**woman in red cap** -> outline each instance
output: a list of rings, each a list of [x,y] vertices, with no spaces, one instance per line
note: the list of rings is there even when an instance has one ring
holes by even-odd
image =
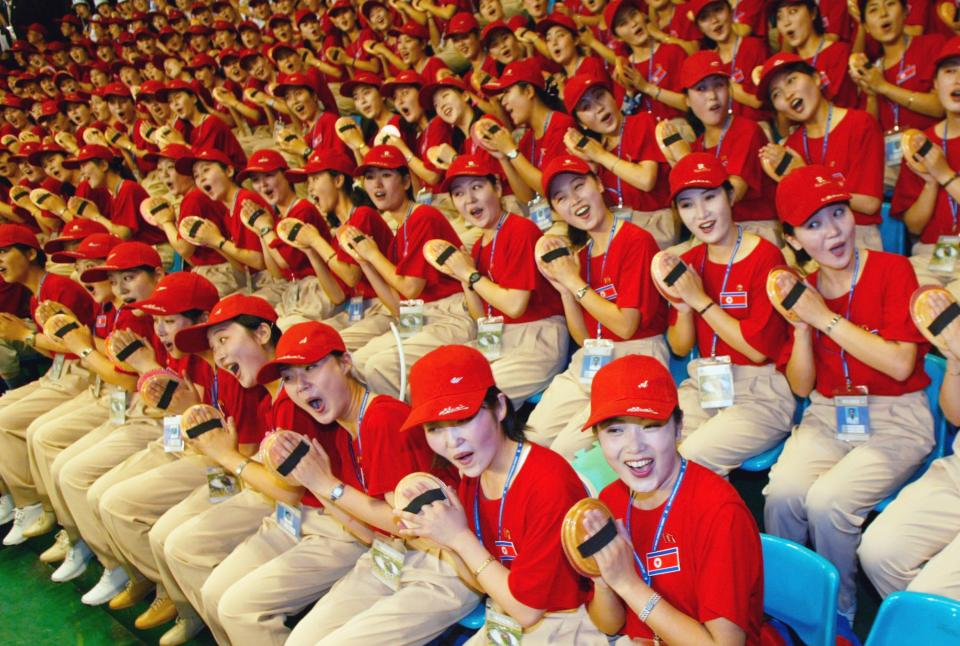
[[[584,605],[588,600],[582,580],[566,559],[558,538],[566,510],[585,495],[583,485],[569,464],[554,452],[527,440],[506,396],[500,391],[485,357],[473,348],[453,345],[433,351],[416,364],[411,372],[412,411],[404,426],[414,430],[423,423],[430,448],[461,471],[459,487],[443,487],[444,499],[427,505],[417,513],[406,511],[397,514],[403,536],[424,538],[457,554],[488,599],[485,626],[467,644],[483,644],[510,634],[512,643],[539,644],[604,644],[608,642],[589,619]]]
[[[448,66],[439,58],[432,55],[429,30],[425,26],[409,19],[398,28],[391,29],[390,33],[397,38],[395,48],[399,60],[393,61],[398,71],[405,69],[417,72],[428,83],[435,82],[441,78],[452,73]]]
[[[671,0],[649,0],[651,21],[647,28],[652,37],[662,43],[675,45],[681,47],[688,55],[697,51],[699,34],[696,26],[684,11],[685,7],[681,7]]]
[[[387,133],[391,127],[402,135],[409,147],[416,148],[415,137],[411,137],[411,130],[399,115],[395,113],[388,107],[381,90],[382,82],[374,73],[361,73],[352,79],[343,83],[340,88],[340,95],[353,99],[357,110],[361,117],[360,125],[345,123],[337,129],[337,134],[353,151],[359,164],[371,147],[379,143],[378,133]]]
[[[320,101],[315,86],[306,75],[294,74],[282,78],[274,89],[274,95],[283,100],[295,123],[278,133],[277,144],[282,150],[300,156],[305,162],[317,150],[322,154],[337,151],[349,154],[349,149],[336,134],[337,113],[326,108]]]
[[[535,46],[538,50],[547,52],[551,60],[562,69],[554,77],[562,91],[565,80],[579,74],[586,74],[603,78],[609,75],[602,59],[595,55],[581,55],[581,45],[586,46],[590,41],[582,42],[580,32],[576,22],[570,17],[561,13],[552,13],[537,23]],[[618,97],[622,102],[623,88],[617,85]]]
[[[918,284],[906,257],[867,249],[857,243],[851,195],[828,167],[813,165],[793,170],[777,188],[777,206],[786,240],[797,253],[798,261],[815,260],[820,269],[802,281],[787,271],[774,276],[775,291],[787,303],[774,303],[795,321],[793,339],[784,349],[780,361],[794,394],[810,397],[810,405],[791,434],[765,488],[765,527],[770,533],[801,543],[810,543],[840,570],[839,613],[852,624],[856,610],[856,553],[862,524],[872,507],[892,493],[914,472],[933,446],[933,421],[924,389],[930,381],[924,372],[924,358],[929,346],[911,320],[909,302]]]
[[[599,371],[591,397],[590,416],[583,429],[598,440],[604,457],[619,478],[601,492],[599,498],[612,513],[612,519],[594,508],[581,517],[586,536],[593,538],[611,521],[618,528],[611,539],[594,554],[601,576],[593,580],[594,593],[587,609],[598,628],[609,634],[619,633],[639,643],[654,643],[759,646],[763,619],[763,561],[758,529],[749,510],[731,485],[696,462],[684,459],[676,449],[683,417],[671,373],[650,357],[632,355],[618,359]]]
[[[680,451],[683,456],[724,476],[744,461],[782,441],[789,430],[796,403],[787,382],[775,364],[788,333],[787,323],[772,307],[766,289],[767,274],[775,267],[786,264],[778,247],[737,224],[732,214],[732,183],[721,161],[709,153],[690,153],[675,166],[670,175],[671,192],[679,215],[698,243],[679,257],[667,252],[654,261],[654,276],[667,276],[686,268],[669,287],[657,282],[676,301],[671,311],[667,337],[674,354],[685,357],[695,346],[700,354],[688,367],[690,377],[680,385],[679,394],[683,416]]]
[[[761,71],[758,86],[758,96],[769,101],[781,116],[799,125],[782,144],[768,144],[759,152],[765,173],[778,182],[795,169],[810,164],[822,164],[841,177],[852,196],[850,206],[856,219],[858,244],[870,249],[883,249],[879,229],[884,167],[883,138],[877,121],[864,111],[838,106],[826,98],[820,86],[823,74],[806,61],[793,54],[778,54],[767,60]]]
[[[654,139],[656,123],[650,113],[640,112],[625,117],[617,107],[617,102],[609,82],[601,77],[579,74],[569,79],[564,89],[564,103],[570,113],[581,128],[568,130],[563,139],[569,153],[597,166],[597,172],[604,185],[606,203],[616,210],[615,215],[629,220],[652,234],[661,248],[676,244],[678,231],[668,199],[666,176],[669,168]]]
[[[528,420],[527,435],[532,441],[549,446],[569,459],[581,448],[589,448],[589,441],[580,431],[587,412],[584,404],[589,400],[592,380],[598,369],[616,357],[631,353],[648,354],[666,363],[669,352],[663,335],[667,322],[667,305],[655,288],[650,273],[651,262],[658,249],[652,236],[632,223],[616,219],[604,200],[603,185],[585,161],[565,154],[552,160],[543,172],[543,193],[549,198],[551,206],[568,226],[568,238],[546,236],[537,244],[538,268],[561,295],[568,328],[573,339],[582,348],[574,354],[567,370],[554,378]]]
[[[379,60],[367,51],[367,43],[375,43],[379,41],[373,31],[368,28],[361,28],[353,3],[349,0],[338,0],[327,10],[327,16],[333,28],[325,43],[324,55],[332,64],[352,68],[351,75],[362,72],[379,73],[381,69]]]
[[[174,80],[169,83],[163,92],[158,94],[159,99],[168,101],[178,119],[178,123],[182,129],[186,143],[198,149],[212,148],[222,151],[229,159],[233,168],[243,168],[246,164],[246,155],[229,126],[216,116],[205,113],[205,109],[192,85],[183,81]]]

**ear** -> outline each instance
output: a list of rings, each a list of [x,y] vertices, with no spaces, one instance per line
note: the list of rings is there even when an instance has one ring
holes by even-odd
[[[264,322],[259,325],[254,332],[254,337],[261,346],[267,346],[270,342],[272,330],[270,325]]]
[[[794,250],[798,252],[802,250],[802,246],[794,235],[788,234],[784,232],[783,234],[783,238]]]
[[[501,391],[497,396],[497,406],[494,412],[496,418],[498,422],[503,422],[506,417],[508,409],[506,395]]]
[[[345,176],[339,173],[335,173],[337,174],[333,178],[333,182],[336,189],[339,190],[344,186],[345,180]]]

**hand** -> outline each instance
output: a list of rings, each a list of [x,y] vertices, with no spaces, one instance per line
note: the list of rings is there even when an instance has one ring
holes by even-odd
[[[280,219],[276,226],[276,231],[280,239],[287,244],[295,248],[303,250],[311,249],[321,238],[320,233],[314,225],[292,218]],[[298,223],[300,226],[295,240],[289,240],[290,230]]]
[[[141,374],[147,370],[154,367],[158,364],[152,345],[145,339],[129,329],[116,329],[110,335],[111,346],[121,348],[125,348],[138,341],[143,345],[131,354],[124,362]]]
[[[245,99],[250,102],[261,107],[268,107],[270,102],[272,101],[272,97],[271,97],[261,90],[252,87],[246,89],[243,94]]]
[[[27,338],[32,331],[23,320],[10,313],[2,312],[0,315],[0,339],[15,341],[21,341]]]
[[[672,286],[668,287],[657,278],[658,274],[666,277],[678,265],[682,263],[680,257],[666,250],[659,253],[654,256],[653,263],[660,263],[655,269],[653,273],[655,284],[664,294],[669,295],[670,299],[683,298],[678,289],[676,283]],[[680,312],[689,312],[693,310],[685,301],[678,302],[670,302],[676,310]],[[693,268],[688,265],[685,273],[694,272]],[[702,282],[698,276],[698,282],[700,282],[702,290]]]
[[[808,285],[790,311],[804,323],[811,327],[821,330],[828,325],[835,315],[826,305],[821,294],[814,288]],[[800,279],[790,272],[785,272],[777,276],[777,289],[786,295]],[[800,324],[794,326],[800,329]]]
[[[69,198],[67,202],[67,209],[77,216],[90,219],[102,216],[96,204],[92,201],[75,195]]]
[[[220,86],[213,89],[211,94],[216,102],[228,107],[235,106],[237,102],[235,95],[231,91],[224,87]]]
[[[218,227],[213,223],[207,219],[196,216],[188,216],[181,221],[179,231],[182,237],[195,246],[217,247],[224,238]],[[193,236],[189,234],[197,220],[202,221]]]
[[[866,55],[862,53],[851,54],[848,65],[850,76],[860,86],[870,90],[875,91],[881,87],[886,81],[880,69],[876,65],[871,65]]]
[[[517,148],[515,143],[509,130],[497,123],[492,119],[484,117],[475,122],[473,129],[474,134],[481,146],[493,153],[499,153],[503,155]]]
[[[857,0],[847,0],[847,7],[848,13],[853,20],[858,23],[862,23],[862,18],[859,7],[859,4]]]
[[[83,138],[86,145],[98,145],[106,147],[109,147],[107,140],[103,133],[98,128],[89,127],[84,130]]]
[[[454,278],[463,283],[467,282],[470,275],[477,271],[476,266],[471,256],[462,249],[455,249],[447,258],[443,264],[436,263],[436,258],[452,245],[446,240],[435,239],[427,242],[423,248],[423,254],[428,263],[443,274]]]
[[[235,425],[232,418],[225,420],[223,426],[215,428],[191,439],[184,434],[184,442],[197,451],[218,462],[237,451],[237,438]],[[187,429],[209,420],[219,418],[223,422],[222,416],[216,409],[210,406],[198,406],[190,409],[183,416],[181,423],[182,429]]]
[[[680,296],[688,307],[698,312],[708,305],[712,300],[705,292],[702,284],[702,280],[698,273],[693,268],[688,265],[687,270],[674,283],[672,287],[675,292]],[[665,258],[665,262],[669,262],[669,258]]]
[[[449,144],[445,143],[439,145],[430,147],[426,154],[429,161],[436,167],[443,170],[448,169],[457,154],[456,150]]]
[[[54,141],[72,154],[76,154],[79,150],[79,146],[74,135],[65,131],[59,131],[54,137]]]
[[[572,17],[578,25],[578,33],[580,45],[587,48],[596,40],[593,32],[588,25],[581,24],[582,17],[578,14],[574,14]]]
[[[277,134],[275,139],[278,146],[285,152],[298,156],[303,156],[307,149],[307,144],[299,134],[292,127],[283,127]]]
[[[931,177],[941,184],[953,176],[954,171],[950,166],[945,157],[942,148],[937,145],[931,145],[926,154],[921,156],[918,152],[910,156],[912,160],[908,160],[908,164],[912,161],[916,163],[919,167],[924,168]],[[911,142],[914,146],[914,150],[919,151],[919,147],[923,145],[923,140],[926,136],[922,135],[914,135]]]
[[[162,126],[155,134],[156,144],[162,148],[171,144],[186,144],[182,134],[177,130],[170,126]]]
[[[95,348],[94,343],[90,329],[73,318],[62,314],[58,314],[48,319],[47,324],[44,329],[45,333],[55,327],[54,331],[72,323],[77,325],[73,329],[65,334],[61,338],[64,346],[70,353],[79,355],[83,351]],[[48,334],[49,337],[54,337],[54,334]]]
[[[453,489],[444,484],[443,490],[446,500],[434,502],[421,508],[418,514],[402,511],[395,513],[395,517],[403,527],[399,532],[402,537],[416,537],[428,539],[441,546],[457,551],[455,546],[463,537],[472,535],[467,520],[462,503]]]
[[[188,376],[183,376],[180,381],[166,409],[166,413],[172,415],[181,414],[191,407],[203,403],[196,385],[192,383]],[[148,405],[155,405],[163,395],[169,378],[152,378],[145,381],[140,391],[142,397]]]
[[[30,200],[38,210],[46,210],[62,218],[64,217],[66,209],[66,205],[61,197],[42,188],[36,188],[29,192]]]
[[[325,495],[335,487],[338,482],[337,478],[332,474],[329,457],[316,439],[310,439],[310,451],[305,455],[286,478],[305,487],[316,494]],[[298,445],[301,439],[288,433],[282,433],[270,447],[270,459],[275,464],[281,464]]]
[[[691,147],[689,142],[683,138],[680,130],[674,122],[670,121],[662,121],[656,128],[656,141],[668,163],[673,166],[691,152]],[[665,143],[668,138],[675,137],[681,137],[669,145]]]
[[[160,130],[161,129],[144,120],[139,127],[139,133],[144,140],[156,145],[157,145],[157,135]]]
[[[111,141],[113,146],[129,151],[130,149],[134,147],[133,143],[126,133],[119,131],[112,127],[108,127],[104,135]]]
[[[359,262],[368,262],[379,250],[374,241],[354,226],[348,224],[343,226],[337,236],[340,246]]]
[[[166,224],[175,222],[176,216],[170,203],[165,199],[161,197],[150,197],[143,201],[140,206],[140,216],[148,223],[157,227],[162,227]]]
[[[786,147],[778,144],[769,143],[763,146],[758,153],[761,162],[761,166],[768,176],[778,182],[795,169],[800,168],[806,165],[801,155]],[[784,157],[789,152],[792,158],[787,167],[782,174],[778,174],[777,170]]]
[[[331,63],[335,65],[346,64],[347,62],[347,56],[344,50],[339,47],[330,47],[325,50],[324,54]]]
[[[598,163],[601,156],[608,151],[596,140],[583,134],[579,131],[573,128],[568,128],[563,139],[565,145],[567,149],[572,155],[576,156],[585,161],[589,162]]]
[[[615,520],[618,534],[612,541],[594,555],[603,581],[620,596],[624,596],[625,592],[633,586],[643,583],[635,568],[632,542],[621,520]],[[583,517],[583,527],[591,537],[602,529],[609,520],[600,510],[593,509],[586,512]]]
[[[358,151],[365,147],[365,142],[362,134],[355,120],[349,117],[340,117],[335,124],[337,136],[349,147],[354,151]]]
[[[298,52],[301,58],[307,65],[314,66],[318,65],[320,61],[316,57],[311,50],[304,48],[300,48]]]
[[[574,292],[569,287],[567,281],[574,282],[579,281],[579,259],[577,254],[571,250],[570,254],[556,259],[548,263],[544,263],[541,259],[544,254],[559,248],[569,247],[569,242],[564,238],[558,236],[544,235],[538,241],[535,247],[535,253],[537,266],[541,273],[561,294]]]
[[[46,300],[39,303],[34,313],[34,318],[41,327],[50,317],[57,314],[64,314],[73,319],[78,319],[70,309],[58,302],[50,300]]]
[[[245,227],[257,235],[261,237],[261,230],[268,228],[272,232],[274,228],[274,221],[272,216],[268,209],[251,200],[247,200],[241,206],[240,219]]]
[[[904,160],[910,169],[920,177],[928,184],[937,184],[937,180],[931,173],[925,162],[924,158],[916,154],[911,154],[907,148],[904,148]],[[923,143],[928,140],[924,134],[920,133],[911,136],[909,140],[913,150],[919,150]],[[937,148],[935,145],[931,148]]]

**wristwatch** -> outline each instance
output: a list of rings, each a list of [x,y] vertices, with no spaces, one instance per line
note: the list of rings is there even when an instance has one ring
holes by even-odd
[[[576,291],[575,298],[577,301],[581,301],[585,294],[592,288],[588,285],[585,285]]]
[[[261,237],[266,235],[272,231],[274,230],[270,227],[268,226],[264,226],[259,229],[259,234]]]
[[[506,158],[511,161],[516,159],[519,155],[519,151],[516,147],[514,149],[506,153],[505,154]]]
[[[86,359],[89,355],[93,353],[93,348],[88,347],[83,349],[78,353],[79,358],[82,359]]]
[[[476,283],[483,277],[481,273],[474,271],[468,278],[468,285],[469,289],[473,290]]]
[[[341,498],[344,494],[345,490],[345,485],[341,482],[336,485],[331,491],[329,498],[330,501],[335,502]]]

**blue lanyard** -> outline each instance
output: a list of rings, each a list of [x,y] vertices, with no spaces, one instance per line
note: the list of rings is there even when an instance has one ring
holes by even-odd
[[[857,281],[857,276],[859,269],[859,250],[854,248],[854,265],[845,318],[850,319],[852,308],[852,302]],[[845,349],[841,347],[840,354],[845,381],[848,391],[852,383],[850,377],[849,368]],[[819,277],[818,279],[818,290],[819,288]]]
[[[821,52],[825,45],[826,41],[826,37],[821,37],[821,40],[813,57],[811,63],[813,67],[816,67]]]
[[[492,239],[488,265],[487,273],[491,281],[495,283],[496,282],[493,275],[493,270],[496,246],[499,234],[507,216],[507,213],[503,213],[498,221],[495,232]],[[487,316],[492,317],[492,306],[487,302]]]
[[[826,156],[828,149],[828,142],[830,134],[830,129],[832,120],[833,104],[829,103],[826,125],[821,148],[821,158],[819,163],[826,165]],[[802,142],[804,150],[805,161],[809,164],[814,163],[810,155],[808,140],[807,126],[805,125],[802,131]]]
[[[211,392],[212,404],[219,412],[223,413],[223,412],[220,406],[219,397],[219,380],[216,366],[213,371],[213,380],[211,388]]]
[[[514,457],[505,482],[500,500],[498,517],[497,532],[497,540],[498,544],[502,538],[502,520],[509,487],[517,470],[524,444],[522,439],[518,444]],[[482,486],[478,477],[477,484],[477,488],[474,501],[474,516],[475,532],[479,541],[483,544],[482,531],[480,522],[479,505],[479,500],[482,493]]]
[[[730,75],[732,80],[736,74],[736,63],[739,52],[739,48],[741,44],[741,37],[738,33],[734,44],[730,66]],[[728,110],[732,115],[734,101],[732,92],[731,91],[728,103]],[[718,147],[718,151],[717,156],[719,156],[719,144]],[[737,8],[734,7],[734,14]]]
[[[899,87],[900,85],[900,80],[904,71],[907,52],[910,45],[911,39],[909,36],[905,36],[904,50],[900,60],[897,74],[895,80],[895,85]],[[894,116],[895,123],[894,130],[899,132],[900,122],[900,113],[901,107],[897,102],[887,99],[891,105]]]
[[[651,552],[656,552],[667,520],[679,489],[684,477],[687,466],[687,460],[681,457],[681,464],[678,476],[660,518],[653,542]],[[639,568],[644,582],[649,586],[651,583],[651,577],[633,545],[631,527],[631,519],[633,503],[633,495],[632,492],[629,501],[625,520],[627,533],[631,540],[631,547],[635,561]]]
[[[617,223],[617,219],[613,217],[613,224],[611,228],[607,243],[607,247],[604,252],[603,259],[601,266],[601,282],[605,271],[605,267],[608,257],[609,251],[613,243],[614,235]],[[587,247],[586,272],[586,282],[592,289],[591,278],[592,253],[593,241],[591,237]],[[602,324],[597,320],[597,339],[602,338]]]
[[[415,201],[410,207],[403,221],[402,226],[403,235],[404,241],[404,252],[403,257],[406,258],[409,254],[409,240],[407,234],[407,224],[410,216],[416,204]]]
[[[350,456],[357,480],[366,492],[366,486],[362,463],[362,456],[363,454],[361,429],[367,406],[370,392],[368,388],[365,391],[358,416],[357,427],[357,436],[358,452],[354,450],[352,439],[348,443],[348,447]]]
[[[944,189],[947,196],[949,208],[951,212],[952,222],[951,235],[957,231],[958,223],[958,202]],[[944,158],[947,159],[948,137],[948,121],[944,120],[944,130],[942,143],[942,147]]]
[[[654,71],[654,63],[655,43],[653,42],[651,36],[650,48],[650,52],[648,60],[648,68],[647,81],[650,83],[654,83],[653,79]],[[653,108],[653,99],[648,96],[645,99],[648,105],[648,112],[652,112]]]
[[[720,294],[721,300],[723,294],[726,290],[726,288],[730,274],[742,241],[743,233],[743,229],[741,225],[737,225],[737,239],[731,256],[728,262],[720,289]],[[718,341],[718,335],[714,330],[710,356],[712,358],[716,356],[716,348]],[[704,269],[709,251],[705,249],[703,263],[702,261],[700,269],[701,279],[704,275]]]
[[[538,146],[535,131],[531,125],[531,138],[530,155],[529,159],[537,168],[541,168],[544,151],[542,146]],[[549,111],[546,118],[544,130],[544,139],[548,131],[553,113],[554,111]],[[534,162],[535,153],[538,147],[539,149],[539,158]]]
[[[42,301],[42,291],[46,280],[49,275],[49,272],[45,272],[40,279],[35,297],[38,304]]]
[[[733,117],[731,113],[727,118],[721,132],[717,145],[715,149],[715,156],[718,160],[720,157],[722,145],[732,124]]]

